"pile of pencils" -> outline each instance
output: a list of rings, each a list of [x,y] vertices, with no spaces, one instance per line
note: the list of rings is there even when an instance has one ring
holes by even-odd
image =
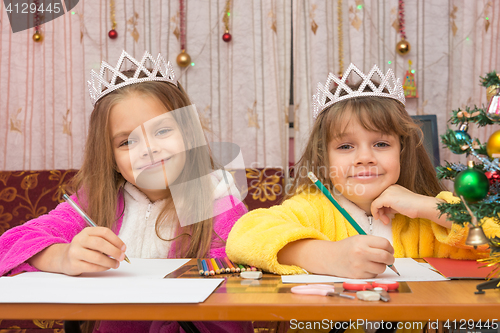
[[[220,274],[234,273],[238,273],[248,271],[257,271],[257,268],[248,265],[236,264],[229,260],[227,256],[223,258],[199,259],[197,261],[199,273],[200,275],[205,276]]]

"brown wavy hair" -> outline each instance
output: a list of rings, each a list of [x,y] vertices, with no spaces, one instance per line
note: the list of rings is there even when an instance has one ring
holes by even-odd
[[[119,196],[123,193],[123,187],[126,181],[117,169],[112,146],[109,119],[110,111],[114,105],[135,94],[150,96],[159,100],[169,112],[192,104],[181,85],[177,86],[167,82],[155,81],[149,81],[125,86],[110,93],[97,102],[91,115],[88,137],[86,142],[83,165],[73,179],[72,188],[77,193],[78,199],[88,214],[98,225],[113,228],[117,220],[123,215],[123,211],[117,213]],[[197,121],[190,112],[173,112],[174,117],[181,129],[186,150],[186,158],[185,167],[177,179],[176,184],[195,178],[199,185],[186,187],[183,200],[184,204],[183,210],[189,212],[195,207],[197,212],[207,212],[213,209],[212,191],[207,177],[195,177],[202,175],[206,175],[208,170],[214,169],[214,162],[203,135],[194,130],[193,124]],[[176,257],[205,257],[208,253],[212,237],[213,219],[199,219],[195,216],[190,216],[198,222],[181,228],[171,195],[165,205],[155,224],[157,236],[166,241],[180,239],[172,244]],[[177,223],[176,235],[174,239],[164,239],[161,235],[162,226],[167,223]],[[133,76],[134,71],[122,72],[129,77]],[[188,148],[205,146],[206,150]]]
[[[311,170],[327,188],[332,190],[333,186],[329,174],[328,142],[343,135],[350,120],[356,119],[365,130],[390,134],[399,137],[401,145],[400,161],[401,171],[397,183],[415,193],[430,196],[435,196],[446,188],[436,178],[436,172],[423,144],[423,133],[419,126],[413,121],[401,103],[391,98],[371,96],[363,96],[344,100],[337,103],[320,113],[314,124],[304,152],[294,168],[294,179],[291,187],[284,199],[285,200],[310,187],[312,184],[306,174]],[[360,84],[351,86],[352,90],[357,90]]]

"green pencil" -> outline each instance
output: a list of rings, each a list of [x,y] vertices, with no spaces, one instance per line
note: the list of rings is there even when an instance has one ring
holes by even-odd
[[[357,223],[343,207],[335,200],[331,194],[327,189],[318,179],[312,172],[308,172],[308,176],[310,179],[318,188],[330,201],[340,212],[360,235],[367,235],[366,233]],[[392,269],[396,274],[400,275],[396,268],[392,264],[387,266]]]

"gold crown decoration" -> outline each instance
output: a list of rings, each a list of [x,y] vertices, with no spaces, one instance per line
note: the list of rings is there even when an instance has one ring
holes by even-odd
[[[399,78],[396,79],[393,71],[390,68],[385,76],[376,64],[367,75],[366,75],[353,64],[351,63],[345,72],[340,78],[330,72],[324,86],[320,83],[318,83],[316,94],[313,97],[313,118],[316,119],[321,112],[339,101],[357,97],[371,96],[386,97],[394,99],[405,105],[405,97],[403,87]],[[357,90],[352,90],[347,84],[347,79],[352,72],[357,73],[363,80]],[[371,80],[374,74],[378,74],[381,80],[379,86]],[[332,85],[334,81],[338,86],[334,94],[331,93]],[[371,91],[364,91],[368,85]],[[345,95],[339,95],[344,92],[348,93]],[[389,92],[383,92],[385,88]]]
[[[115,90],[128,85],[149,81],[162,81],[171,83],[177,86],[177,78],[170,62],[166,62],[162,55],[158,54],[156,61],[147,50],[139,62],[125,51],[123,51],[116,66],[114,68],[103,60],[98,74],[93,70],[90,71],[90,80],[87,82],[90,96],[93,106],[104,96]],[[133,76],[129,78],[121,72],[121,68],[126,58],[130,61],[137,67]],[[105,79],[106,70],[110,71],[113,75],[110,81]],[[149,59],[152,65],[152,71],[144,66]],[[123,82],[116,84],[117,78],[123,79]],[[141,73],[147,76],[138,78]]]

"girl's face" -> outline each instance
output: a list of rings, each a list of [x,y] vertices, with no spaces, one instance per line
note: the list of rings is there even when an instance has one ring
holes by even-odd
[[[335,187],[342,195],[368,212],[372,201],[391,185],[395,184],[399,178],[400,172],[400,154],[401,146],[398,136],[370,131],[364,128],[355,117],[351,117],[342,137],[331,140],[328,145],[328,155],[330,167],[330,178]]]
[[[126,180],[141,189],[152,202],[161,199],[168,197],[168,186],[176,180],[184,168],[186,157],[185,148],[180,128],[172,115],[158,99],[148,95],[132,94],[119,102],[112,107],[110,113],[110,128],[113,151],[118,170]]]

